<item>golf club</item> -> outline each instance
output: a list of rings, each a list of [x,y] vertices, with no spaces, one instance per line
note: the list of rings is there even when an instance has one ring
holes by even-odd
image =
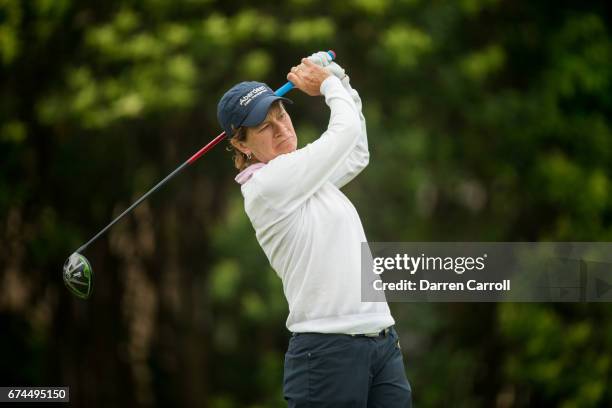
[[[89,240],[70,255],[63,267],[63,280],[66,286],[73,294],[82,299],[86,299],[91,295],[93,287],[93,270],[89,262],[82,254],[85,249],[122,218],[136,207],[153,193],[188,166],[196,161],[226,137],[226,133],[222,132],[163,179],[143,195],[112,221]],[[282,96],[294,88],[294,83],[288,82],[274,92],[278,96]],[[336,57],[335,52],[329,49],[328,53],[334,61]]]

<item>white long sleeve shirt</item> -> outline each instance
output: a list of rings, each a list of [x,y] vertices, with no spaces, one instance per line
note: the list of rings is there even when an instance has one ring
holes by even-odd
[[[369,156],[365,123],[361,110],[361,101],[357,92],[332,75],[321,84],[320,90],[331,112],[328,128],[319,139],[296,151],[278,156],[266,164],[245,170],[251,177],[236,177],[243,183],[241,189],[245,202],[245,208],[255,230],[257,239],[274,269],[282,280],[284,291],[289,307],[289,314],[286,324],[291,332],[345,333],[350,334],[376,332],[395,323],[386,302],[361,302],[361,244],[366,238],[359,216],[353,205],[339,189],[355,177],[368,164]]]

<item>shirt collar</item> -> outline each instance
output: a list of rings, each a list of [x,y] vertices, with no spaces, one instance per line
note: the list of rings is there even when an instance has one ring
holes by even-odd
[[[265,166],[265,163],[263,163],[259,162],[251,165],[242,171],[235,177],[235,181],[242,185],[246,183],[252,176],[256,171]]]

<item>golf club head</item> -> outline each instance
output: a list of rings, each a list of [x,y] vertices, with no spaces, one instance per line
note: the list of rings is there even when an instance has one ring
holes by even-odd
[[[93,271],[89,262],[84,256],[76,252],[67,259],[63,267],[63,280],[67,288],[76,296],[82,299],[87,299],[91,294],[93,286]]]

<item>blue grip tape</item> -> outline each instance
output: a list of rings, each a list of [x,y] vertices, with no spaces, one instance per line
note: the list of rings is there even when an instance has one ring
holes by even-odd
[[[294,88],[294,84],[289,81],[288,82],[276,90],[275,93],[278,96],[282,96],[284,95]],[[336,54],[333,50],[329,50],[328,53],[331,57],[332,61],[336,58]]]

